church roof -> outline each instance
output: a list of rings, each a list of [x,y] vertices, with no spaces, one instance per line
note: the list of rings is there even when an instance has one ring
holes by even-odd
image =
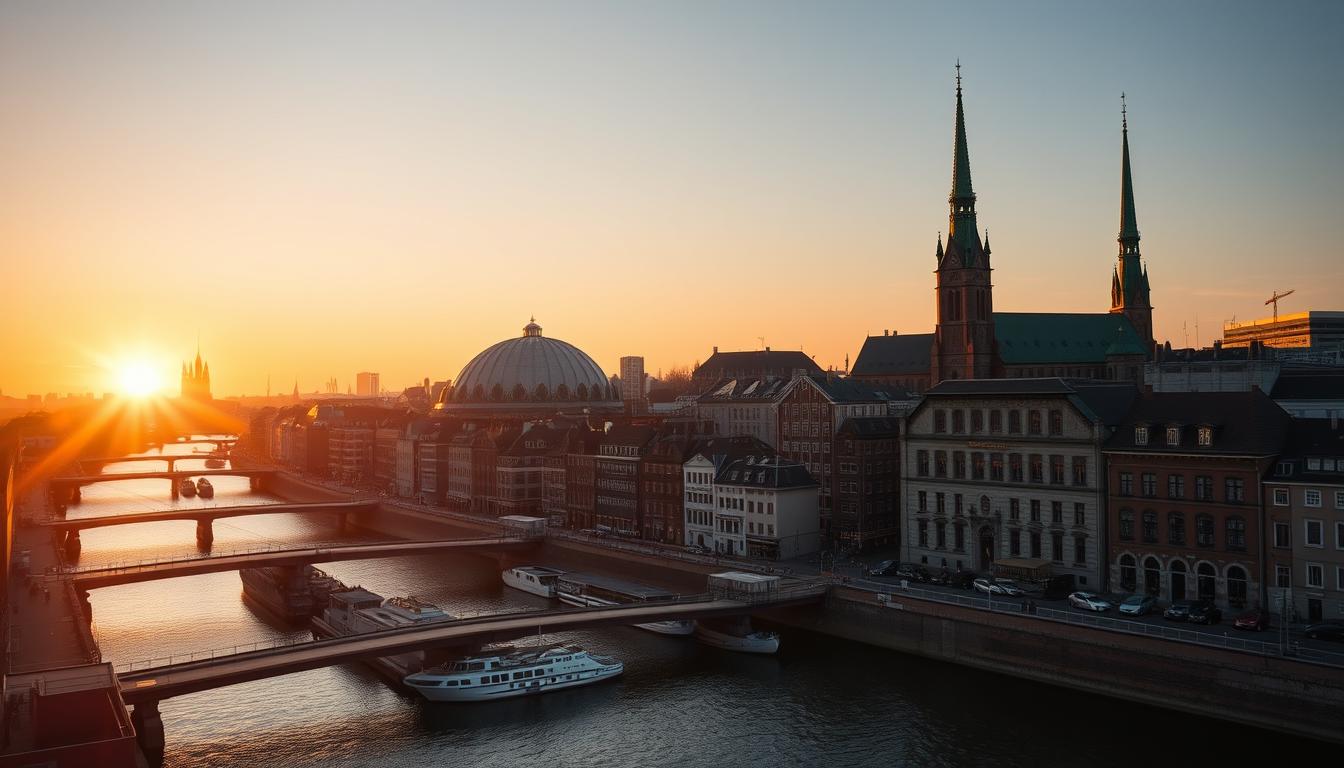
[[[931,347],[934,334],[913,334],[909,335],[871,336],[866,338],[850,372],[852,376],[879,376],[927,374],[930,369]]]
[[[993,316],[1000,359],[1006,365],[1061,364],[1103,364],[1108,355],[1146,355],[1148,350],[1128,319],[1123,314],[1101,313],[1007,313],[995,312]]]

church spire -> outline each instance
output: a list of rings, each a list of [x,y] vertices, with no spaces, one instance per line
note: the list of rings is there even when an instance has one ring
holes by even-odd
[[[1122,177],[1120,231],[1118,238],[1121,254],[1138,253],[1139,234],[1136,218],[1127,132],[1127,111],[1124,94],[1122,92]]]
[[[959,203],[973,205],[975,197],[972,187],[968,149],[967,144],[962,96],[960,65],[958,60],[956,67],[956,106],[954,156],[952,189],[949,200],[955,205]]]
[[[945,252],[952,258],[951,264],[962,267],[982,267],[988,264],[977,230],[975,207],[976,197],[972,186],[961,82],[960,65],[958,60],[956,80],[956,103],[952,186],[949,198],[949,237]]]

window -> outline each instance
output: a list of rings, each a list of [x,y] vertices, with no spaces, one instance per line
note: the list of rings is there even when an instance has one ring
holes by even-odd
[[[1185,519],[1183,513],[1179,512],[1168,512],[1168,544],[1180,546],[1184,545],[1186,541]]]
[[[1321,497],[1321,492],[1318,490],[1310,489],[1304,491],[1304,506],[1318,508],[1322,506]]]
[[[999,453],[994,453],[990,455],[990,479],[994,481],[1004,481],[1004,469],[1003,454]]]
[[[959,517],[963,515],[963,495],[959,493],[954,495],[954,516]]]
[[[934,410],[934,431],[938,433],[945,433],[947,430],[947,423],[946,412],[940,409]]]
[[[1290,531],[1290,525],[1286,522],[1273,522],[1273,546],[1277,548],[1291,548]]]
[[[1151,510],[1147,510],[1143,512],[1142,521],[1142,536],[1145,543],[1157,543],[1157,513]]]
[[[959,479],[964,479],[966,471],[965,453],[961,451],[955,451],[952,456],[953,468],[953,477]]]
[[[936,521],[935,526],[936,542],[937,548],[942,549],[946,548],[946,524],[941,521]]]
[[[941,492],[936,492],[936,513],[940,515],[945,514],[945,493]]]
[[[1002,412],[997,410],[991,410],[989,413],[989,429],[992,434],[1000,434],[1003,430],[1003,425]]]
[[[1010,477],[1011,481],[1019,483],[1023,482],[1023,469],[1022,456],[1019,454],[1010,454],[1009,459]]]
[[[1142,493],[1144,497],[1152,498],[1156,496],[1157,478],[1155,473],[1142,473]]]
[[[1213,498],[1212,489],[1213,485],[1212,478],[1208,476],[1197,476],[1195,487],[1196,488],[1195,499],[1203,501],[1211,501]]]
[[[1063,523],[1063,503],[1059,501],[1051,501],[1052,517],[1052,523],[1058,525]]]
[[[957,523],[954,527],[954,549],[958,552],[963,552],[965,544],[965,525],[961,523]]]
[[[1009,533],[1009,544],[1010,556],[1016,557],[1021,555],[1020,529],[1012,529]]]
[[[1086,486],[1088,474],[1087,471],[1087,461],[1085,457],[1074,457],[1072,460],[1072,477],[1074,486]]]
[[[1166,427],[1166,442],[1168,446],[1179,446],[1180,442],[1180,428],[1175,426]]]
[[[1079,502],[1074,502],[1074,526],[1078,527],[1082,527],[1086,525],[1086,515],[1085,513],[1086,507],[1085,503]]]
[[[965,412],[957,408],[957,410],[952,411],[952,418],[953,432],[958,434],[965,433]]]
[[[1135,426],[1134,440],[1135,444],[1141,446],[1146,446],[1148,443],[1148,428],[1145,426]]]
[[[1335,523],[1336,527],[1336,533],[1335,537],[1336,545],[1336,549],[1344,550],[1344,521],[1338,521]]]
[[[1043,468],[1043,460],[1041,455],[1033,453],[1030,457],[1030,478],[1032,483],[1044,483]]]
[[[1041,558],[1041,539],[1039,531],[1032,531],[1029,536],[1030,544],[1030,556],[1033,558]]]
[[[1016,521],[1020,519],[1020,501],[1016,498],[1009,499],[1010,511],[1010,519]]]
[[[925,519],[918,521],[918,536],[919,546],[923,548],[928,548],[928,523]]]
[[[973,433],[982,433],[984,430],[984,410],[976,409],[971,412],[971,427]]]
[[[1289,506],[1289,490],[1285,488],[1275,488],[1273,491],[1273,504],[1276,506]]]
[[[927,499],[927,491],[918,491],[918,511],[922,513],[928,512]]]
[[[1119,538],[1122,540],[1132,541],[1134,537],[1134,511],[1127,509],[1121,509],[1119,517]]]
[[[1196,516],[1196,531],[1197,535],[1196,540],[1198,545],[1202,547],[1212,547],[1214,544],[1214,521],[1212,515],[1201,514]]]
[[[1049,411],[1049,434],[1057,436],[1063,434],[1063,422],[1062,411],[1057,409],[1053,409]]]
[[[1306,468],[1310,471],[1321,471],[1321,460],[1318,458],[1308,458],[1306,461]]]
[[[983,480],[985,476],[985,454],[981,452],[972,452],[972,478],[978,480]]]
[[[917,475],[921,477],[927,477],[929,474],[929,455],[927,450],[919,450],[917,453]]]
[[[1322,565],[1314,563],[1306,563],[1306,581],[1308,587],[1320,588],[1324,588],[1324,569]]]
[[[1344,491],[1336,491],[1334,496],[1335,502],[1335,508],[1338,510],[1344,510]]]
[[[1225,478],[1225,494],[1227,503],[1239,503],[1244,502],[1244,480],[1240,478]]]
[[[1276,565],[1275,574],[1275,586],[1279,588],[1288,588],[1291,584],[1291,570],[1290,566],[1284,565]]]
[[[1086,565],[1086,537],[1081,535],[1074,536],[1074,565]]]
[[[1305,546],[1319,548],[1324,547],[1323,523],[1319,520],[1309,520],[1304,520],[1305,526]]]
[[[1212,438],[1212,429],[1209,427],[1200,427],[1198,430],[1198,445],[1202,447],[1207,447],[1211,446]]]
[[[1051,455],[1051,484],[1060,485],[1064,485],[1064,457],[1059,455]]]
[[[1131,592],[1135,589],[1137,581],[1136,577],[1137,571],[1133,557],[1129,555],[1122,555],[1119,562],[1120,568],[1120,581],[1122,589],[1127,592]]]
[[[1034,435],[1042,435],[1042,417],[1040,411],[1034,409],[1029,411],[1028,418],[1029,430],[1029,434]]]
[[[1041,522],[1041,501],[1033,498],[1030,502],[1030,513],[1032,522]]]
[[[1131,496],[1133,493],[1133,475],[1129,472],[1121,472],[1119,475],[1119,495],[1124,496]]]
[[[1064,558],[1063,547],[1063,541],[1064,535],[1060,532],[1053,532],[1051,536],[1051,546],[1052,560],[1055,562],[1063,562]]]
[[[1226,520],[1226,549],[1236,551],[1244,551],[1246,548],[1245,533],[1245,522],[1241,517],[1235,516],[1229,516]]]
[[[1184,476],[1174,474],[1168,476],[1168,497],[1174,499],[1179,499],[1184,498]]]
[[[1280,461],[1276,467],[1275,474],[1279,476],[1291,476],[1293,468],[1293,463],[1290,461]]]
[[[1021,434],[1022,430],[1021,415],[1020,411],[1015,410],[1008,411],[1009,434]]]

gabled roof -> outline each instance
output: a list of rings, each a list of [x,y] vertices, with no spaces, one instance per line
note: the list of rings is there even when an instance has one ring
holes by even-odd
[[[934,334],[923,334],[870,336],[866,338],[850,372],[852,376],[883,376],[927,374],[930,370],[931,348]]]
[[[827,397],[830,402],[838,404],[884,402],[896,399],[904,399],[909,396],[902,388],[885,385],[873,385],[863,381],[831,375],[814,375],[797,378],[795,382],[807,382],[814,386]]]
[[[1108,355],[1149,355],[1148,349],[1126,316],[1117,313],[1010,313],[994,312],[993,317],[1000,360],[1007,365],[1060,364],[1103,364]]]
[[[693,378],[700,380],[717,380],[727,378],[748,378],[774,375],[789,379],[797,369],[810,373],[822,373],[822,369],[802,351],[763,351],[715,352],[693,372]]]
[[[819,485],[801,464],[776,456],[765,456],[751,455],[728,462],[719,469],[715,483],[725,485],[780,489],[814,487]]]
[[[728,402],[769,402],[779,398],[786,392],[791,379],[784,377],[750,377],[746,378],[727,378],[718,380],[696,399],[703,403]]]
[[[1282,450],[1292,421],[1288,414],[1257,388],[1243,392],[1158,392],[1145,394],[1138,398],[1118,429],[1105,444],[1106,451],[1168,453],[1178,449],[1181,453],[1200,453],[1212,455],[1244,455],[1259,456],[1276,455]],[[1211,446],[1198,446],[1198,429],[1202,426],[1213,428]],[[1182,427],[1178,446],[1168,445],[1165,432],[1168,426]],[[1135,426],[1149,427],[1147,445],[1136,445]]]

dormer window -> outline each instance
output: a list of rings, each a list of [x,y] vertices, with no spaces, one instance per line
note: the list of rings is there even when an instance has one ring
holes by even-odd
[[[1288,476],[1292,475],[1293,465],[1291,461],[1282,461],[1277,463],[1276,475],[1281,476]]]
[[[1198,445],[1202,447],[1210,447],[1212,442],[1212,428],[1207,426],[1198,428]]]
[[[1176,426],[1170,426],[1166,428],[1166,442],[1168,446],[1178,446],[1180,443],[1180,428]]]
[[[1148,444],[1148,430],[1147,426],[1135,426],[1134,441],[1136,445],[1145,446]]]

